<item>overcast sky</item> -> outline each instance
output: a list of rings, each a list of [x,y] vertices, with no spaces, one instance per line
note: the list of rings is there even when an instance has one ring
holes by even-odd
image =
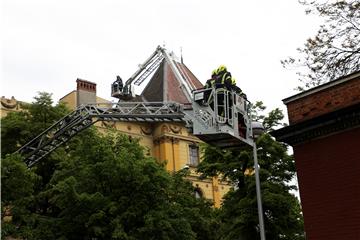
[[[223,63],[237,80],[237,84],[248,96],[250,101],[262,100],[269,108],[280,107],[285,110],[281,100],[295,93],[294,88],[299,84],[295,72],[281,68],[280,60],[296,54],[296,48],[302,46],[307,38],[314,35],[318,27],[318,19],[313,16],[306,16],[303,7],[295,0],[262,0],[254,1],[224,0],[220,1],[180,0],[105,0],[99,1],[83,0],[2,0],[1,10],[2,38],[2,54],[1,96],[14,97],[19,100],[31,102],[38,91],[52,92],[55,101],[76,88],[76,79],[81,78],[97,83],[98,96],[114,101],[110,96],[110,86],[118,74],[126,80],[136,71],[139,64],[145,61],[158,45],[162,45],[179,56],[182,46],[184,62],[203,84],[210,77],[211,71]]]

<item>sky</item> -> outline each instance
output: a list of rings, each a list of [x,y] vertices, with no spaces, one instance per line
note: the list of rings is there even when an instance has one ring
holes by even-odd
[[[76,79],[80,78],[97,83],[97,95],[110,100],[117,100],[110,97],[110,86],[119,74],[124,80],[128,79],[160,44],[179,56],[181,47],[184,62],[203,84],[210,77],[212,70],[223,64],[237,80],[237,84],[247,95],[250,101],[254,102],[260,100],[270,109],[277,107],[287,111],[281,100],[296,93],[294,89],[299,83],[294,70],[287,70],[282,67],[280,60],[297,54],[296,48],[303,46],[305,40],[315,34],[319,25],[319,19],[305,14],[304,7],[299,4],[297,0],[278,0],[272,1],[264,0],[242,1],[236,0],[208,1],[192,0],[105,0],[100,1],[84,0],[1,0],[1,11],[1,95],[8,98],[12,96],[21,101],[32,102],[38,91],[52,92],[55,102],[68,93],[76,89]]]

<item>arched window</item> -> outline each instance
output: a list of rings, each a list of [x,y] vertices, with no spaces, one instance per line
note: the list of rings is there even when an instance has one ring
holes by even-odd
[[[195,187],[194,194],[196,199],[204,198],[203,197],[203,193],[201,189],[197,187],[196,189]]]

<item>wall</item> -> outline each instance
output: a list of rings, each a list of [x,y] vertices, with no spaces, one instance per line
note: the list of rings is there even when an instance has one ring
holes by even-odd
[[[360,77],[357,77],[334,86],[315,93],[290,102],[287,105],[289,120],[290,125],[313,118],[324,114],[330,112],[355,104],[360,102]]]
[[[0,116],[1,118],[6,116],[9,112],[13,112],[20,111],[22,110],[21,105],[22,103],[18,101],[13,97],[11,98],[7,98],[3,96],[1,97],[0,112]]]
[[[183,124],[167,123],[155,123],[123,122],[97,122],[95,125],[100,132],[106,133],[109,128],[115,130],[120,133],[126,134],[134,138],[139,138],[141,145],[145,147],[146,155],[155,157],[159,161],[167,161],[166,168],[169,172],[181,170],[185,165],[189,165],[189,145],[195,144],[199,144],[201,141],[187,131]],[[195,187],[200,188],[204,197],[213,201],[216,207],[220,207],[222,201],[222,197],[228,192],[231,187],[228,182],[223,182],[216,178],[210,178],[202,180],[198,180],[198,175],[195,171],[195,168],[191,168],[191,173],[189,177]],[[8,112],[21,110],[20,102],[15,100],[15,98],[9,99],[3,97],[1,100],[1,117],[5,116]],[[71,92],[63,97],[59,101],[66,104],[69,109],[74,110],[78,104],[78,97],[79,89]],[[96,103],[110,102],[107,100],[96,96]],[[95,98],[92,93],[96,93],[96,85],[92,85],[91,99]],[[90,83],[86,81],[78,79],[78,84],[83,83]],[[78,87],[83,87],[84,85]]]
[[[277,138],[293,145],[301,200],[304,217],[306,240],[360,239],[360,119],[360,71],[348,75],[287,98],[282,101],[287,105],[290,125],[271,133]]]
[[[76,81],[77,83],[77,96],[76,94],[77,100],[76,99],[77,106],[84,104],[95,103],[96,103],[96,84],[92,82],[91,82],[81,79],[78,78]]]
[[[146,154],[155,158],[160,162],[166,162],[165,169],[170,172],[174,172],[183,169],[185,165],[189,165],[189,145],[198,144],[202,141],[189,133],[183,124],[169,123],[151,123],[129,122],[97,122],[95,125],[101,132],[106,133],[109,128],[117,132],[131,136],[131,137],[140,139],[140,144],[145,147]],[[226,182],[221,182],[218,178],[212,179],[199,180],[194,167],[189,177],[195,187],[200,188],[204,197],[213,201],[215,207],[220,207],[222,201],[222,197],[229,191],[230,185]],[[96,92],[96,84],[81,79],[77,79],[77,90],[70,93],[59,101],[66,103],[69,108],[74,109],[79,105],[79,94],[81,101],[87,102],[96,97],[96,103],[110,102],[102,98],[95,96]]]
[[[65,103],[65,104],[69,109],[74,110],[76,108],[77,104],[77,94],[76,90],[75,90],[71,92],[60,99],[59,102]]]
[[[329,240],[348,239],[360,239],[360,163],[359,159],[360,153],[360,127],[355,129],[297,145],[294,149],[301,199],[304,215],[307,239],[325,239]]]
[[[195,144],[199,144],[200,140],[190,134],[182,124],[158,123],[149,124],[145,123],[119,122],[99,122],[95,125],[103,132],[106,132],[106,127],[110,127],[118,132],[140,139],[140,144],[149,150],[148,155],[156,158],[160,162],[166,162],[165,168],[170,172],[182,170],[185,165],[189,165],[189,145]],[[198,179],[199,174],[196,173],[196,168],[190,167],[190,172],[189,179],[192,183],[194,187],[200,188],[203,195],[207,199],[213,201],[215,207],[220,207],[222,201],[222,197],[230,190],[230,186],[228,182],[224,182],[216,178],[210,178],[202,180]]]

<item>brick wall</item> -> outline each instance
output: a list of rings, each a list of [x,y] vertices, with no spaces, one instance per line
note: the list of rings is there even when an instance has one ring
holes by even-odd
[[[289,120],[290,125],[330,112],[355,104],[360,102],[360,77],[358,77],[342,83],[315,93],[306,96],[288,103],[287,105]]]
[[[82,79],[77,78],[79,79],[76,80],[77,84],[77,106],[84,104],[95,103],[96,103],[96,84]]]
[[[82,90],[90,92],[96,92],[96,83],[90,82],[79,78],[76,80],[77,84],[77,90]]]
[[[358,128],[301,144],[294,147],[294,155],[295,157],[301,198],[305,222],[305,228],[308,240],[315,240],[324,239],[328,240],[349,239],[360,239],[360,131],[360,126]]]

